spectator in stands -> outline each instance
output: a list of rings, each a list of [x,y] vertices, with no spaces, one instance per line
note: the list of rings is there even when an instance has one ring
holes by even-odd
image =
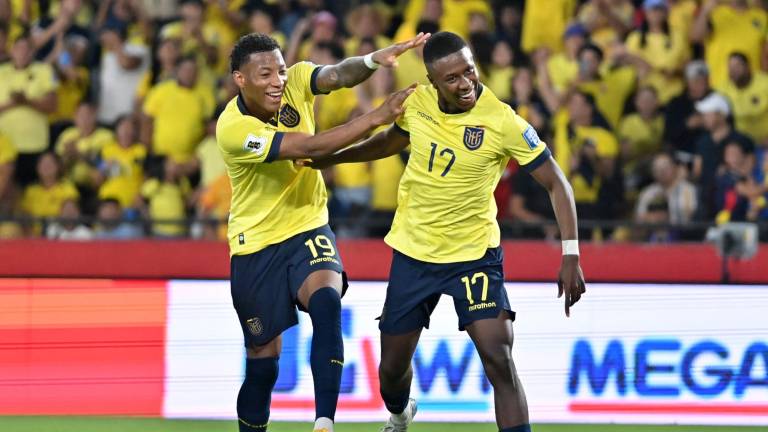
[[[522,2],[515,3],[504,3],[500,5],[498,11],[494,13],[496,20],[496,40],[505,40],[509,45],[513,52],[513,57],[520,58],[524,55],[522,51],[522,41],[523,27],[522,23],[523,19]],[[550,7],[558,5],[553,2],[549,2]]]
[[[728,72],[729,80],[720,90],[729,100],[732,106],[736,129],[748,136],[760,146],[768,147],[768,74],[759,71],[754,73],[750,67],[748,57],[739,51],[730,55],[728,62]]]
[[[567,90],[578,76],[579,72],[579,53],[589,35],[587,30],[581,23],[575,23],[568,26],[563,35],[564,45],[564,51],[548,56],[546,67],[554,89],[559,95]]]
[[[549,131],[548,121],[550,114],[546,105],[534,83],[534,73],[528,66],[518,68],[512,81],[512,88],[514,96],[510,104],[520,116],[526,119],[542,136],[546,136]]]
[[[596,45],[586,44],[581,49],[579,53],[579,72],[572,86],[582,92],[591,94],[594,98],[600,111],[608,122],[611,128],[617,127],[624,110],[624,104],[634,89],[636,76],[636,71],[632,67],[621,65],[621,51],[608,62],[612,63],[605,69],[600,70],[603,62],[603,50]]]
[[[142,77],[148,68],[150,62],[148,50],[145,46],[132,43],[126,43],[124,30],[107,27],[101,31],[100,39],[103,50],[100,65],[99,86],[98,121],[104,124],[113,124],[120,117],[132,113],[135,94]]]
[[[55,151],[61,158],[66,176],[69,180],[82,189],[95,189],[95,175],[97,170],[98,160],[103,147],[114,139],[112,131],[97,126],[96,117],[96,107],[87,101],[78,106],[74,120],[74,125],[60,134],[55,146]]]
[[[146,158],[146,147],[138,142],[136,122],[132,116],[124,116],[118,120],[116,128],[116,136],[103,146],[100,152],[100,163],[98,167],[101,183],[98,194],[99,200],[114,199],[118,201],[122,208],[128,208],[133,206],[140,191],[144,178],[143,164]]]
[[[34,218],[49,218],[59,216],[62,205],[66,200],[75,200],[79,199],[79,193],[73,184],[67,180],[63,180],[61,175],[62,171],[60,161],[54,153],[48,152],[40,156],[36,167],[38,182],[26,187],[21,202],[21,207],[25,214]],[[35,234],[39,234],[39,225],[32,228]]]
[[[61,131],[63,126],[73,119],[78,106],[86,97],[90,88],[90,72],[85,63],[89,43],[88,39],[80,35],[73,35],[65,37],[58,37],[53,50],[46,60],[54,69],[59,85],[57,91],[57,109],[48,119],[58,126],[57,130]]]
[[[707,132],[701,135],[696,142],[696,152],[694,159],[692,177],[699,183],[701,190],[700,202],[704,211],[703,215],[707,220],[715,216],[715,205],[714,201],[715,181],[718,167],[724,163],[723,155],[725,146],[730,143],[738,143],[746,153],[754,153],[754,144],[750,138],[736,131],[729,120],[731,110],[726,98],[718,93],[713,93],[695,104],[697,111],[702,114],[704,126]]]
[[[553,222],[555,219],[550,198],[546,190],[533,179],[533,177],[522,169],[518,169],[511,179],[512,191],[509,203],[509,213],[514,221],[540,224],[548,221]],[[523,229],[520,234],[524,237],[531,237],[540,238],[542,235],[549,240],[554,240],[559,233],[556,224],[541,227]]]
[[[198,206],[198,217],[204,220],[203,227],[202,238],[210,240],[225,240],[227,237],[227,225],[226,221],[229,214],[232,193],[229,177],[226,173],[220,175],[206,186],[202,191]]]
[[[0,133],[0,215],[7,215],[11,214],[12,202],[11,196],[14,191],[13,177],[14,169],[14,165],[18,154],[16,149],[7,137]]]
[[[142,121],[142,141],[147,143],[153,154],[172,158],[176,163],[188,163],[194,155],[195,148],[203,136],[205,123],[211,115],[214,108],[213,94],[209,91],[204,98],[195,88],[198,77],[198,68],[196,58],[187,56],[181,59],[177,65],[176,79],[159,83],[150,90],[144,103]]]
[[[197,147],[195,151],[195,157],[191,171],[199,171],[200,175],[200,183],[199,187],[203,189],[208,187],[222,175],[226,175],[226,167],[216,140],[216,125],[218,117],[223,110],[223,106],[220,106],[214,114],[208,121],[206,127],[206,135]]]
[[[759,183],[758,176],[763,178],[762,166],[757,164],[755,153],[747,150],[738,142],[728,142],[724,150],[724,164],[720,174],[717,178],[716,195],[715,199],[717,211],[716,222],[721,223],[732,221],[755,221],[759,219],[765,219],[768,214],[766,210],[766,199],[764,185]]]
[[[621,157],[626,180],[625,184],[635,191],[645,178],[649,177],[650,163],[654,156],[661,150],[662,136],[664,129],[664,119],[660,109],[655,87],[646,86],[639,89],[634,98],[635,113],[625,116],[620,123],[618,134],[621,146]]]
[[[164,238],[176,238],[184,235],[186,231],[185,221],[186,217],[187,202],[190,197],[191,187],[188,179],[181,174],[180,167],[171,157],[166,157],[163,166],[162,173],[155,178],[151,178],[145,181],[141,189],[141,196],[137,204],[151,220],[156,221],[152,224],[151,231],[154,236]]]
[[[522,49],[527,53],[531,53],[544,47],[554,54],[562,50],[563,39],[559,36],[564,34],[567,25],[574,15],[577,2],[573,0],[551,0],[549,1],[527,1],[524,8],[522,26]]]
[[[89,9],[90,5],[85,3],[81,0],[62,0],[56,3],[48,2],[39,2],[38,6],[40,14],[39,18],[32,27],[31,32],[36,50],[36,60],[43,61],[54,51],[57,40],[68,36],[79,36],[85,38],[91,37],[87,27],[88,23],[80,19],[79,14],[84,9]],[[51,6],[57,6],[56,10]]]
[[[727,82],[728,72],[728,58],[732,52],[744,52],[754,73],[760,69],[766,45],[766,34],[768,34],[768,15],[765,10],[758,6],[751,6],[749,0],[705,0],[691,30],[691,39],[698,43],[705,43],[706,53],[706,58],[711,74],[711,83],[716,89],[722,86]]]
[[[0,20],[0,64],[4,63],[10,60],[10,53],[8,49],[9,43],[9,27],[7,21],[3,20]]]
[[[56,110],[56,83],[53,70],[48,64],[33,61],[34,55],[34,45],[30,35],[26,32],[14,41],[11,54],[12,60],[0,67],[0,128],[0,132],[11,140],[19,155],[16,164],[15,176],[21,185],[25,185],[34,180],[35,168],[39,155],[48,148],[49,134],[48,115]]]
[[[327,11],[321,11],[310,17],[306,17],[299,21],[294,28],[289,40],[289,44],[286,50],[285,61],[289,66],[301,60],[309,58],[313,50],[317,48],[320,44],[327,43],[338,42],[337,29],[337,23],[338,21],[334,15]]]
[[[603,50],[608,52],[614,43],[622,41],[631,28],[635,10],[630,0],[588,0],[579,9],[577,18],[590,32],[592,41]]]
[[[659,101],[663,105],[682,92],[684,87],[681,72],[687,59],[688,50],[687,37],[679,32],[673,32],[670,27],[668,15],[668,5],[667,0],[644,0],[643,7],[645,18],[640,28],[629,34],[626,41],[627,51],[638,60],[640,80],[641,84],[652,86],[657,92]]]
[[[205,19],[203,28],[210,28],[215,35],[214,44],[218,51],[216,57],[217,63],[214,70],[218,74],[223,74],[228,72],[229,64],[229,56],[231,48],[242,33],[241,29],[245,23],[246,19],[244,8],[248,0],[204,0]]]
[[[283,33],[276,29],[273,16],[271,13],[272,9],[262,6],[256,7],[248,7],[250,11],[248,19],[248,29],[254,33],[260,33],[269,35],[276,40],[281,47],[285,46],[286,38]]]
[[[664,141],[666,148],[674,152],[677,159],[688,165],[692,164],[693,156],[696,151],[695,141],[700,134],[705,132],[702,115],[695,109],[695,104],[707,96],[711,91],[708,79],[708,69],[705,62],[698,59],[687,64],[685,69],[686,89],[684,93],[670,101],[665,110],[665,118]]]
[[[512,66],[514,58],[512,48],[506,40],[499,40],[494,44],[491,59],[491,64],[488,73],[488,77],[484,80],[484,84],[488,86],[501,101],[509,101],[512,96],[512,80],[515,74],[515,70]]]
[[[579,215],[585,219],[611,218],[616,215],[613,210],[601,202],[606,200],[609,195],[607,191],[615,191],[615,175],[619,150],[618,142],[597,109],[595,100],[589,93],[573,92],[568,100],[567,109],[560,112],[555,118],[554,149],[555,158],[573,186],[575,199]]]
[[[186,56],[196,56],[200,66],[216,67],[218,56],[219,36],[214,27],[204,21],[205,5],[202,0],[181,0],[179,9],[180,21],[167,24],[160,30],[160,37],[164,39],[173,38],[182,42],[182,54]]]
[[[137,88],[136,96],[137,102],[137,106],[141,106],[148,93],[153,87],[162,82],[175,79],[177,66],[178,62],[181,57],[181,42],[177,39],[169,38],[167,39],[162,39],[157,43],[152,57],[153,61],[150,69],[145,72]]]
[[[81,213],[77,201],[73,200],[67,200],[62,204],[59,216],[59,220],[48,225],[46,231],[46,238],[54,240],[75,240],[79,241],[92,240],[94,235],[92,230],[82,223],[81,218]]]
[[[672,156],[663,153],[654,157],[652,167],[653,183],[647,186],[640,192],[635,213],[635,221],[642,223],[655,223],[677,225],[683,225],[691,221],[695,215],[698,203],[697,198],[697,192],[695,186],[684,178],[683,173],[678,167]]]
[[[145,1],[127,0],[104,0],[99,3],[99,8],[97,12],[94,27],[98,29],[106,27],[118,29],[124,31],[129,41],[140,44],[148,43],[151,35],[153,31],[151,21],[151,17],[148,15],[146,7],[149,2]],[[159,3],[155,0],[150,3]]]
[[[141,229],[138,224],[126,221],[121,207],[118,201],[113,199],[106,199],[101,201],[98,207],[97,218],[95,228],[95,238],[101,240],[129,240],[142,237]]]
[[[385,47],[391,45],[393,41],[383,34],[388,25],[387,19],[381,9],[381,5],[367,4],[364,3],[352,9],[346,16],[345,23],[347,30],[351,35],[347,40],[344,46],[345,57],[358,55],[359,48],[362,41],[366,40],[373,41],[374,46]]]

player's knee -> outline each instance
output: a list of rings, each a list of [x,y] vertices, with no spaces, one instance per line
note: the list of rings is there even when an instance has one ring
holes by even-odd
[[[394,381],[398,381],[406,375],[410,366],[410,361],[403,361],[402,359],[392,358],[388,359],[383,356],[380,364],[379,371],[380,379],[390,382]]]
[[[341,299],[339,294],[335,288],[329,287],[324,287],[313,293],[308,302],[308,311],[313,321],[317,319],[325,319],[334,320],[340,317],[341,309]]]
[[[511,355],[507,350],[495,350],[488,352],[481,352],[480,354],[483,365],[489,380],[492,384],[511,383],[515,382],[515,370]]]

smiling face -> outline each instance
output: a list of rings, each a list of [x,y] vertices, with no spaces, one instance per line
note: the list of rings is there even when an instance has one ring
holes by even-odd
[[[455,113],[467,111],[473,108],[477,101],[479,85],[479,79],[472,54],[467,46],[458,51],[427,64],[428,77],[433,86],[437,89],[439,103],[444,112]]]
[[[249,61],[233,72],[233,78],[244,98],[249,109],[257,117],[263,120],[268,120],[280,109],[281,101],[287,80],[287,68],[280,50],[276,49],[272,51],[258,52],[250,55]]]

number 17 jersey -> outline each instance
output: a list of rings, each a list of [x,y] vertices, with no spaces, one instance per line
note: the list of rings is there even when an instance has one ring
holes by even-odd
[[[502,102],[487,88],[479,86],[476,105],[470,111],[454,114],[446,114],[438,107],[437,92],[432,86],[421,85],[406,99],[404,112],[393,127],[409,137],[411,153],[398,190],[398,205],[391,229],[385,240],[388,245],[411,258],[432,263],[447,263],[477,260],[484,256],[488,248],[500,246],[500,230],[496,220],[497,208],[492,194],[510,158],[514,158],[525,170],[532,171],[550,158],[551,154],[532,126],[519,116],[506,104]]]

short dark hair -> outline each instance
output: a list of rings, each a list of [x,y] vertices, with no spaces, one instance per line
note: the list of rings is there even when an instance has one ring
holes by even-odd
[[[239,70],[241,66],[247,63],[251,55],[255,53],[272,51],[276,49],[281,49],[276,40],[268,35],[259,33],[251,33],[240,38],[233,48],[230,57],[230,67],[232,72]]]
[[[432,63],[437,60],[457,52],[468,46],[466,43],[461,37],[454,33],[442,31],[434,34],[426,41],[423,51],[423,58],[425,63],[428,64]]]
[[[205,5],[203,1],[201,0],[181,0],[179,3],[179,7],[183,6],[188,4],[196,6],[202,9],[204,9]]]
[[[599,61],[603,62],[602,61],[604,58],[604,53],[602,49],[596,45],[592,43],[586,43],[580,48],[578,52],[578,56],[581,56],[582,53],[587,51],[591,51],[595,53],[598,57]]]
[[[750,66],[750,62],[747,56],[743,52],[735,51],[730,54],[729,58],[734,58],[738,59],[742,62],[747,66]]]

